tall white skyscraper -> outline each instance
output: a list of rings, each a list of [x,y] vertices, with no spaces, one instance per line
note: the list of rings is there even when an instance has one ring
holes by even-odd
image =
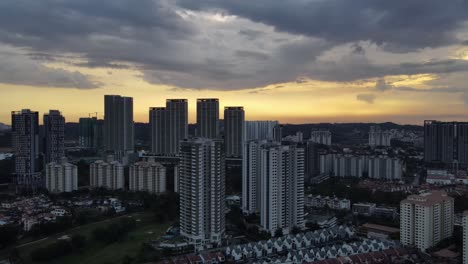
[[[412,245],[423,251],[435,245],[442,240],[452,236],[454,220],[454,199],[450,197],[443,191],[431,191],[433,192],[416,195],[411,195],[400,203],[401,210],[400,215],[400,240],[403,245]]]
[[[166,168],[160,163],[151,158],[147,161],[143,161],[137,162],[130,166],[129,171],[129,187],[130,191],[146,191],[153,194],[162,193],[166,191]]]
[[[227,157],[242,157],[242,145],[244,141],[245,137],[244,132],[245,134],[244,124],[245,120],[245,116],[243,107],[225,107],[224,114],[224,135],[226,154]]]
[[[41,177],[39,161],[39,135],[38,112],[31,111],[28,109],[24,109],[17,112],[15,111],[11,113],[12,119],[12,143],[15,165],[14,164],[15,182],[17,187],[17,191],[25,189],[28,190],[33,190],[44,185]]]
[[[260,160],[260,222],[262,227],[274,234],[277,229],[282,229],[283,233],[287,233],[295,226],[304,228],[304,149],[291,145],[266,144],[261,149]]]
[[[274,130],[275,126],[279,125],[279,121],[245,121],[245,127],[246,131],[245,133],[246,137],[245,140],[273,140],[274,138]]]
[[[44,128],[44,143],[45,161],[45,165],[51,162],[60,163],[63,156],[65,156],[64,145],[64,137],[65,119],[61,113],[57,110],[50,110],[48,114],[44,114],[43,120]]]
[[[133,109],[133,98],[129,97],[124,97],[117,95],[105,95],[105,105],[104,128],[104,141],[105,151],[113,154],[117,156],[119,160],[127,153],[134,151],[134,132]]]
[[[186,99],[168,99],[166,102],[166,107],[156,107],[150,108],[151,145],[152,152],[159,155],[175,156],[179,150],[179,145],[180,141],[188,137],[188,103]]]
[[[71,192],[78,189],[78,179],[77,166],[69,163],[68,162],[67,158],[63,157],[59,163],[55,162],[48,163],[46,166],[46,187],[48,191],[52,193]]]
[[[259,212],[262,227],[273,234],[277,229],[281,229],[287,233],[293,226],[304,227],[304,162],[305,156],[304,149],[300,148],[295,145],[281,145],[277,142],[257,141],[248,141],[245,145],[243,163],[243,210],[248,213]]]
[[[197,99],[197,136],[199,137],[215,139],[219,137],[220,133],[219,120],[219,99],[210,98],[208,99]]]
[[[265,144],[267,141],[250,140],[244,144],[243,152],[242,181],[242,208],[244,212],[249,213],[255,213],[259,212],[260,208],[260,199],[259,195],[260,179],[260,166],[259,168],[260,160],[260,153],[261,145]]]
[[[124,172],[124,166],[113,158],[112,154],[107,157],[107,161],[99,160],[95,162],[90,164],[90,186],[95,188],[99,187],[103,187],[111,190],[124,189],[125,185]]]
[[[312,131],[311,134],[310,141],[314,142],[315,143],[327,145],[331,145],[332,135],[330,131],[326,130],[318,130],[316,131]]]
[[[194,244],[197,249],[202,249],[208,244],[219,244],[225,233],[225,165],[223,142],[219,140],[214,140],[203,138],[191,138],[181,142],[180,151],[179,180],[180,206],[180,222],[181,234]]]

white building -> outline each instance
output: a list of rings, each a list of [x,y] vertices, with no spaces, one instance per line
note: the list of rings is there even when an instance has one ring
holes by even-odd
[[[451,173],[450,173],[446,170],[432,170],[428,169],[427,172],[426,183],[433,185],[450,185],[455,183],[455,175]]]
[[[166,192],[166,168],[160,163],[151,158],[147,161],[137,162],[129,167],[129,187],[130,191],[146,191],[154,194]]]
[[[117,161],[116,162],[111,154],[107,159],[107,161],[99,160],[95,162],[90,165],[90,187],[102,187],[114,190],[120,189],[124,189],[125,180],[124,177],[124,166]]]
[[[259,186],[258,190],[260,199],[260,222],[262,227],[274,234],[277,229],[281,229],[287,233],[293,226],[304,227],[304,149],[296,147],[295,145],[280,145],[276,143],[268,143],[261,146],[260,155],[260,162],[256,165],[257,172],[260,177]]]
[[[403,172],[403,162],[396,158],[391,158],[387,156],[380,156],[376,157],[369,157],[369,169],[368,174],[369,178],[384,180],[401,180]]]
[[[320,144],[328,145],[332,145],[331,144],[332,135],[330,131],[326,130],[320,130],[316,131],[312,131],[311,134],[310,140],[313,142]]]
[[[78,179],[77,166],[69,163],[66,158],[62,158],[60,163],[52,162],[46,165],[45,172],[46,170],[46,187],[48,191],[52,193],[71,192],[78,189]]]
[[[400,217],[401,243],[404,245],[413,245],[423,251],[435,245],[442,240],[452,236],[454,220],[454,199],[450,197],[443,191],[433,191],[433,192],[416,195],[411,195],[401,202]]]
[[[211,244],[219,245],[225,232],[225,158],[222,140],[214,140],[203,138],[193,138],[181,141],[179,173],[180,213],[180,221],[181,235],[187,238],[199,250],[207,247]]]
[[[262,141],[252,140],[245,143],[243,150],[243,154],[242,189],[242,208],[244,212],[249,213],[254,213],[259,212],[260,208],[259,186],[260,178],[259,170],[260,158],[260,146],[268,141]]]
[[[462,224],[463,232],[463,251],[462,256],[463,254],[463,264],[468,264],[468,211],[464,211],[463,216]]]
[[[275,126],[279,125],[279,121],[245,121],[245,140],[263,140],[267,139],[272,140],[274,139],[273,131]]]
[[[308,195],[306,201],[306,206],[318,208],[322,208],[327,206],[329,208],[335,210],[350,210],[351,208],[351,204],[350,200],[346,199],[340,199],[336,197],[322,196],[318,195],[316,196],[312,195]]]
[[[370,127],[369,138],[369,144],[371,147],[384,146],[391,146],[391,141],[392,137],[390,132],[388,131],[384,131],[378,126],[372,126]]]

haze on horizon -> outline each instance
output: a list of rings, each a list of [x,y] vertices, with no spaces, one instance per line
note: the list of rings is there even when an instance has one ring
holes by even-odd
[[[148,122],[148,107],[163,106],[167,98],[189,98],[190,123],[195,121],[195,98],[219,98],[222,106],[245,106],[247,120],[274,119],[286,123],[341,122],[381,122],[390,121],[403,124],[422,124],[423,119],[468,120],[468,1],[407,0],[223,0],[99,0],[60,0],[2,0],[0,7],[0,122],[10,124],[10,111],[28,108],[44,113],[51,109],[60,109],[71,123],[96,112],[102,117],[104,94],[118,94],[134,97],[135,122]]]

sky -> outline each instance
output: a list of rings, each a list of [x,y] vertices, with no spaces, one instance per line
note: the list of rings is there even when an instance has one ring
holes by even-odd
[[[136,122],[148,122],[148,107],[163,106],[167,98],[185,98],[189,100],[189,121],[194,123],[196,98],[220,98],[220,106],[244,106],[247,120],[277,120],[284,123],[350,122],[381,122],[390,121],[403,124],[422,124],[424,119],[468,121],[468,0],[439,1],[435,0],[171,0],[1,0],[0,8],[0,122],[11,124],[11,111],[27,108],[44,113],[51,109],[61,110],[68,122],[75,122],[81,117],[103,115],[104,94],[117,94],[134,97],[134,117]]]

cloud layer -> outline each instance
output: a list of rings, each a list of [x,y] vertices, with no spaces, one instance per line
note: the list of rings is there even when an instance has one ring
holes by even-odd
[[[0,65],[0,82],[27,85],[84,88],[94,88],[100,86],[82,73],[50,68],[43,63],[59,59],[74,66],[119,68],[130,67],[139,71],[143,79],[152,84],[167,84],[182,88],[228,90],[264,87],[270,84],[294,81],[300,78],[338,82],[351,82],[377,78],[377,91],[385,91],[391,88],[383,79],[390,75],[436,74],[440,83],[446,80],[445,87],[457,84],[451,76],[468,71],[468,61],[463,58],[454,57],[451,53],[464,46],[467,40],[468,1],[458,0],[448,3],[438,0],[353,0],[168,0],[99,0],[60,0],[2,0],[0,4],[0,45],[21,50],[21,59],[1,54],[3,60],[13,64],[13,68]],[[377,96],[366,93],[356,98],[372,104]],[[468,88],[459,84],[456,89]]]

